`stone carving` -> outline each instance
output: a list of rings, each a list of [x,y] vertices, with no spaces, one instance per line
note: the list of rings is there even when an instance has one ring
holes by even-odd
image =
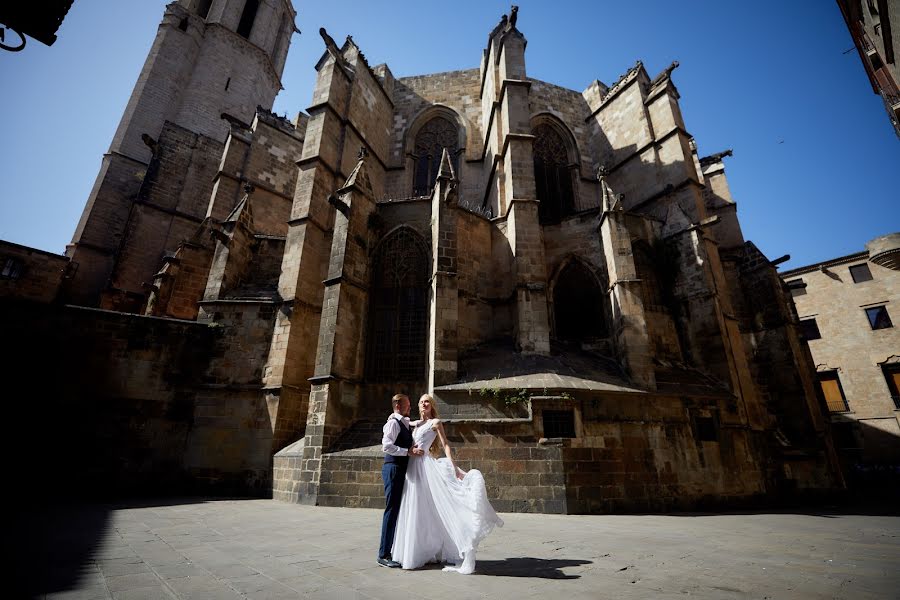
[[[512,30],[516,28],[517,15],[519,8],[517,5],[512,5],[508,21],[508,25],[507,29]]]
[[[334,58],[338,65],[346,68],[347,64],[345,59],[335,41],[327,32],[325,28],[321,27],[319,30],[320,35],[323,39],[325,43],[326,49]]]
[[[674,61],[667,67],[658,75],[654,79],[651,83],[651,88],[656,86],[664,81],[668,80],[671,76],[672,71],[679,67],[679,61]]]

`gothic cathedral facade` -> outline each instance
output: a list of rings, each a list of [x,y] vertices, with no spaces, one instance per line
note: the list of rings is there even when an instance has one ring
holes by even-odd
[[[396,78],[385,63],[373,67],[350,36],[339,46],[325,30],[311,106],[293,122],[271,113],[296,17],[290,0],[179,0],[169,6],[67,253],[74,268],[64,291],[68,302],[138,315],[153,327],[189,327],[210,339],[193,361],[203,366],[176,380],[186,428],[177,468],[197,482],[220,483],[294,502],[373,507],[381,504],[379,431],[393,393],[433,394],[462,464],[484,470],[497,510],[565,513],[664,509],[747,502],[798,490],[823,491],[842,485],[815,388],[809,351],[797,335],[796,315],[772,262],[742,235],[723,162],[730,152],[702,156],[682,117],[672,65],[652,76],[639,61],[610,86],[596,79],[580,92],[529,77],[516,7],[492,29],[475,69]]]

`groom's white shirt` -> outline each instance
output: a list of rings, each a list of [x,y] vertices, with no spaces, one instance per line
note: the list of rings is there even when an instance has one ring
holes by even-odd
[[[392,413],[383,428],[382,448],[385,453],[395,456],[408,456],[408,449],[398,447],[395,442],[400,431],[400,419],[409,428],[410,419],[397,413]]]

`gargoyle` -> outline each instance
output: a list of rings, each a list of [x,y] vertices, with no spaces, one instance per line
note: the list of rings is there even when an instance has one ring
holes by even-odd
[[[508,24],[508,30],[512,30],[515,29],[517,20],[517,15],[519,8],[517,5],[512,5],[509,17]]]

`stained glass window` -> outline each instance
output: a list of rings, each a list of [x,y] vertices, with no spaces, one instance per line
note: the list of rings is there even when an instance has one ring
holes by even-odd
[[[533,150],[535,179],[537,197],[540,202],[539,209],[539,219],[542,224],[558,223],[561,218],[574,212],[574,203],[572,174],[569,168],[570,163],[566,146],[562,137],[551,125],[544,123],[536,126],[533,131],[535,137]]]
[[[431,119],[417,132],[413,151],[415,162],[413,196],[420,196],[428,195],[434,186],[440,166],[443,148],[447,149],[454,167],[455,173],[459,174],[459,133],[457,127],[448,119],[439,116]]]
[[[368,377],[374,381],[419,381],[425,377],[428,282],[430,271],[430,265],[427,249],[422,238],[409,229],[403,228],[393,233],[380,245],[373,262],[367,360]]]

